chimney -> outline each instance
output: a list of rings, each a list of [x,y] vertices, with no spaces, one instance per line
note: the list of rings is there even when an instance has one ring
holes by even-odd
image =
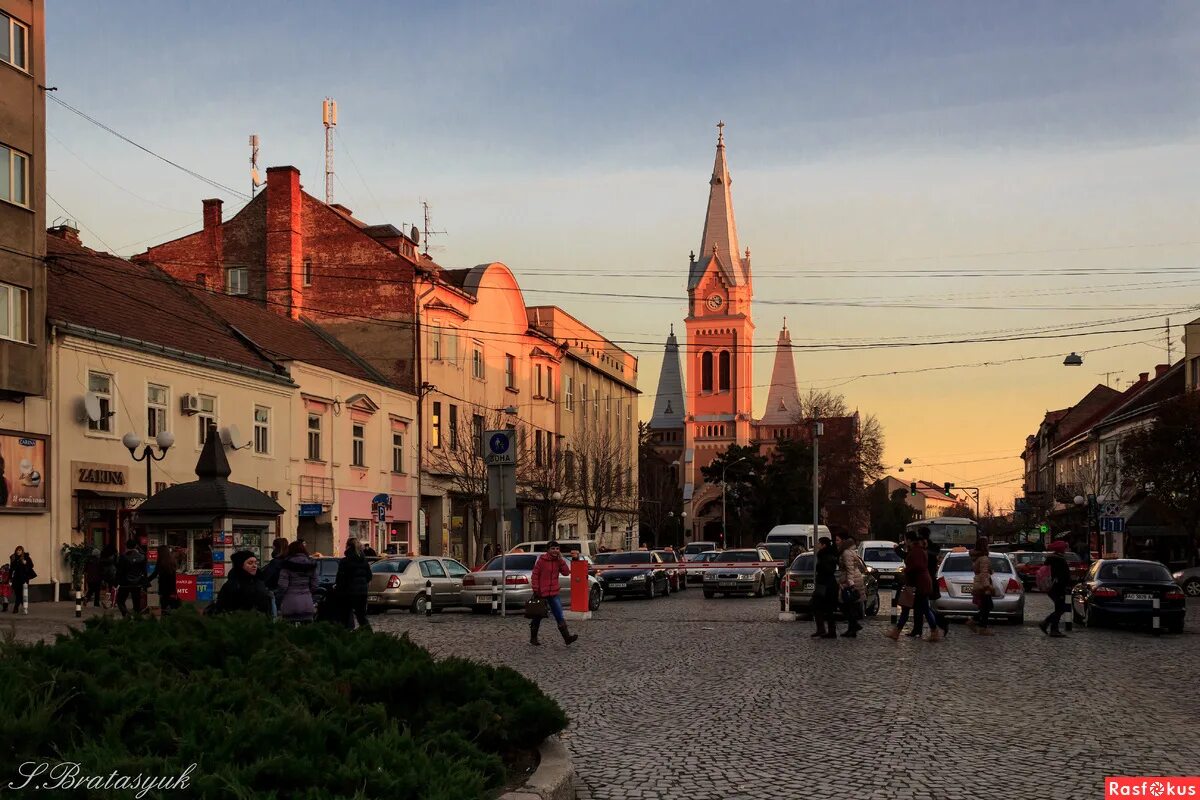
[[[68,242],[78,246],[83,246],[80,238],[78,229],[68,224],[64,224],[48,228],[47,234]]]
[[[268,167],[267,174],[266,248],[266,289],[265,298],[269,309],[297,320],[302,312],[302,283],[303,243],[301,220],[303,196],[300,188],[299,171],[293,166]]]
[[[1139,383],[1146,383],[1149,378],[1149,372],[1144,372],[1139,374]]]
[[[1159,378],[1169,370],[1170,365],[1164,364],[1160,364],[1155,366],[1155,379]]]
[[[223,200],[213,198],[203,200],[203,237],[208,250],[208,258],[214,266],[219,276],[223,270],[223,241],[222,210]]]

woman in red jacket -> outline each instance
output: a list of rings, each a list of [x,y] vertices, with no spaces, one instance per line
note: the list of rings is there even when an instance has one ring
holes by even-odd
[[[548,607],[554,616],[565,643],[569,645],[578,639],[577,635],[569,634],[559,596],[560,587],[559,576],[570,575],[566,560],[562,558],[558,541],[550,540],[547,544],[547,549],[535,563],[531,577],[533,597],[545,599]],[[530,644],[541,645],[537,638],[541,619],[534,618],[530,620]]]

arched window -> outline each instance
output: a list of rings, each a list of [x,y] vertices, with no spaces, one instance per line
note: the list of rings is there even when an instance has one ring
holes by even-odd
[[[703,352],[701,359],[702,363],[701,367],[702,375],[701,379],[702,391],[713,392],[713,354],[710,352]]]
[[[721,351],[719,361],[719,384],[721,392],[730,390],[731,384],[731,356],[729,351]]]

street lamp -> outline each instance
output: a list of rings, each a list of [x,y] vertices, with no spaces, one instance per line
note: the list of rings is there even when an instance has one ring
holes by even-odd
[[[153,461],[161,461],[174,443],[174,435],[168,431],[160,431],[154,439],[159,451],[156,455],[152,444],[147,441],[140,456],[135,452],[142,444],[141,438],[134,432],[126,433],[122,438],[122,443],[129,451],[135,462],[146,462],[146,495],[148,499],[153,494],[152,487],[151,465]]]
[[[726,526],[726,482],[725,478],[726,472],[729,467],[742,461],[747,460],[748,456],[744,456],[736,460],[725,465],[722,470],[722,478],[721,482],[722,488],[722,536],[724,540],[723,545],[728,548],[729,543]]]
[[[1089,557],[1090,561],[1091,537],[1093,526],[1095,530],[1097,547],[1100,549],[1101,532],[1099,528],[1100,507],[1108,500],[1104,494],[1099,495],[1089,495],[1085,498],[1082,494],[1074,497],[1074,504],[1082,508],[1085,504],[1089,506],[1088,510],[1085,514],[1088,523]]]
[[[819,421],[813,421],[813,474],[812,478],[813,500],[813,525],[811,547],[815,553],[818,540],[819,518],[818,489],[819,485],[818,464],[819,439],[823,434],[823,423]]]

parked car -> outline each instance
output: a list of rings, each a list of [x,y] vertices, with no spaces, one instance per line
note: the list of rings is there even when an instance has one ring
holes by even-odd
[[[1183,590],[1186,595],[1192,597],[1200,597],[1200,567],[1191,567],[1174,573],[1172,577]]]
[[[1034,551],[1014,551],[1009,554],[1017,570],[1018,576],[1027,592],[1036,589],[1036,574],[1043,565],[1046,556],[1046,552]]]
[[[1173,633],[1181,633],[1184,626],[1186,608],[1184,591],[1176,582],[1167,568],[1159,562],[1130,559],[1108,559],[1094,562],[1084,581],[1074,587],[1071,598],[1073,620],[1088,627],[1097,627],[1105,624],[1130,623],[1137,625],[1151,625],[1154,617],[1156,599],[1160,607],[1158,611],[1161,627],[1157,631],[1165,629]]]
[[[591,539],[564,539],[557,540],[560,546],[560,550],[563,555],[568,555],[572,552],[578,552],[582,556],[590,558],[598,552],[596,541]],[[546,552],[548,540],[535,540],[516,544],[509,552],[514,553],[537,553]]]
[[[971,617],[979,610],[973,601],[974,561],[966,548],[958,547],[948,552],[942,560],[938,568],[937,581],[941,595],[935,602],[935,609],[948,617]],[[1016,625],[1024,621],[1025,601],[1025,590],[1016,570],[1016,566],[1008,554],[991,551],[989,555],[993,576],[993,585],[999,593],[994,597],[992,617],[1007,619]]]
[[[671,589],[670,572],[657,552],[651,551],[628,551],[597,554],[595,560],[596,568],[605,595],[614,597],[631,596],[643,596],[649,599],[658,594],[669,596]]]
[[[318,588],[313,592],[314,603],[319,607],[321,603],[332,590],[336,582],[336,576],[340,559],[333,557],[323,557],[314,559],[317,563]]]
[[[681,591],[687,588],[686,572],[682,561],[672,548],[652,551],[659,555],[668,570],[671,591]]]
[[[765,542],[757,544],[756,548],[766,550],[771,556],[773,561],[777,562],[777,585],[781,585],[791,554],[792,545],[785,542]]]
[[[493,557],[481,570],[464,576],[462,590],[462,605],[470,607],[473,613],[491,613],[493,597],[503,592],[508,613],[520,612],[528,600],[532,598],[531,572],[541,553],[510,553],[506,555]],[[589,610],[597,611],[603,598],[603,590],[595,576],[589,575]],[[560,597],[565,609],[569,607],[571,596],[570,576],[560,576]],[[507,564],[506,578],[501,567]],[[571,560],[564,556],[569,569]]]
[[[682,552],[685,557],[688,555],[716,550],[719,549],[716,542],[708,541],[693,541],[685,545]]]
[[[727,595],[743,594],[761,597],[778,589],[778,573],[770,553],[762,548],[724,550],[714,562],[719,565],[704,571],[703,590],[705,598],[712,598],[719,594]]]
[[[407,608],[414,613],[424,613],[431,601],[436,612],[447,607],[462,605],[463,578],[470,572],[463,564],[451,558],[427,556],[414,557],[396,556],[376,560],[371,566],[372,576],[368,590],[368,608],[374,612],[391,608]]]
[[[804,551],[812,550],[816,543],[813,534],[814,530],[812,524],[784,524],[774,526],[765,538],[767,542],[785,542],[790,545],[796,544]],[[829,527],[820,524],[816,529],[816,538],[832,536]]]
[[[780,599],[780,611],[788,610],[785,606],[790,603],[790,609],[800,614],[811,614],[812,596],[815,583],[815,559],[812,551],[798,556],[789,567],[785,579],[788,583],[786,598],[781,586]],[[880,607],[878,572],[869,566],[864,574],[865,610],[866,616],[874,616],[878,614]],[[840,567],[835,575],[840,585],[844,576]],[[839,608],[838,615],[842,613]]]
[[[714,550],[705,551],[705,552],[685,554],[684,559],[686,578],[686,583],[702,582],[705,573],[707,569],[707,564],[717,559],[720,555],[720,551]]]
[[[897,551],[895,542],[884,540],[868,540],[860,543],[858,550],[859,555],[867,566],[875,570],[878,583],[880,587],[894,587],[900,584],[903,575],[904,567],[903,559]]]

